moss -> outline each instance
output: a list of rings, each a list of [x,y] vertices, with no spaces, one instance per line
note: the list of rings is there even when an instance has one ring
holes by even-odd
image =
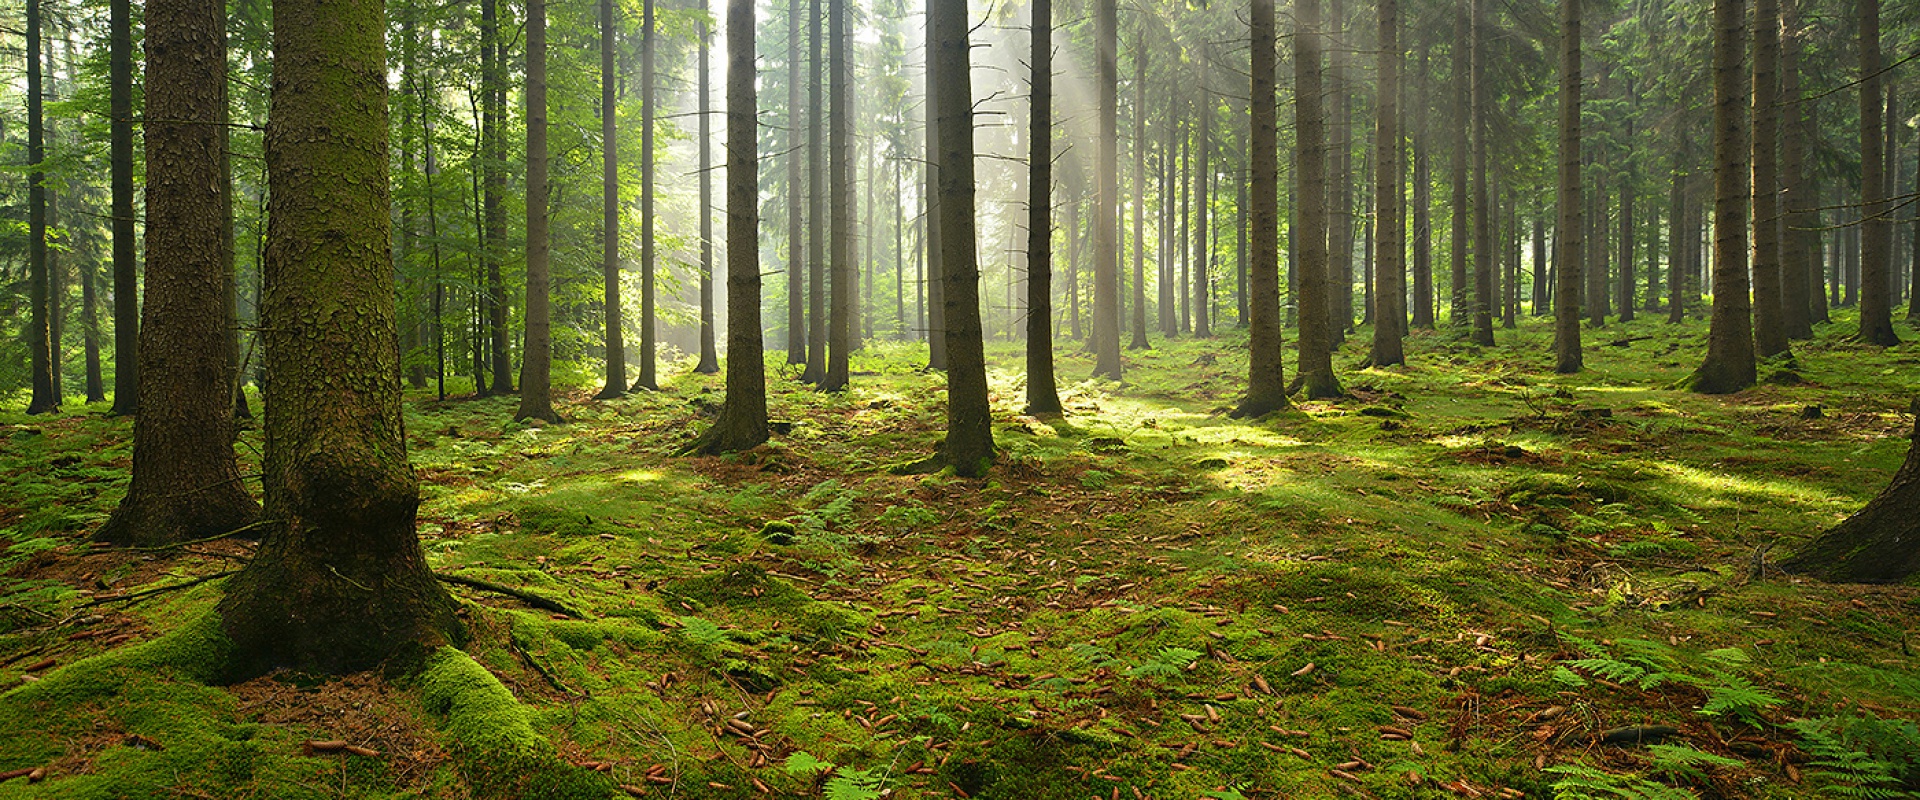
[[[762,567],[752,564],[737,564],[725,569],[669,582],[661,586],[662,594],[677,595],[702,606],[754,607],[785,611],[797,610],[812,599],[784,580],[770,575]]]
[[[610,798],[616,790],[609,780],[598,773],[574,767],[561,758],[551,742],[532,728],[528,711],[498,679],[462,651],[445,647],[430,656],[419,683],[424,707],[441,721],[443,732],[471,789],[479,796],[539,800],[574,800]]]
[[[618,531],[616,527],[579,510],[545,502],[526,502],[517,507],[514,513],[524,532],[573,538],[589,537]]]

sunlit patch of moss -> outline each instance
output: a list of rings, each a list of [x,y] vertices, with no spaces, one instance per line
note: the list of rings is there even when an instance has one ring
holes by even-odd
[[[613,786],[602,774],[577,768],[561,759],[549,740],[530,727],[527,711],[497,679],[464,653],[445,647],[430,657],[418,681],[424,707],[441,721],[443,731],[469,785],[482,797],[602,800],[612,794]]]

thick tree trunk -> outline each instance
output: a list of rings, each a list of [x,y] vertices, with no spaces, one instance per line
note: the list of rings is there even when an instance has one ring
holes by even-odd
[[[830,223],[829,286],[830,298],[827,367],[818,389],[830,392],[844,391],[849,385],[849,357],[853,336],[854,293],[851,184],[853,149],[849,77],[849,45],[846,0],[829,0],[829,62],[831,98],[829,108],[829,205]]]
[[[1680,165],[1682,160],[1681,154],[1676,149],[1669,198],[1668,261],[1668,324],[1680,324],[1685,318],[1685,289],[1690,235],[1685,188],[1686,177]]]
[[[420,491],[407,457],[401,406],[388,214],[385,60],[381,4],[349,0],[279,0],[273,7],[275,81],[266,147],[272,204],[267,242],[263,337],[272,371],[266,406],[264,472],[267,519],[274,521],[254,558],[230,583],[218,611],[236,647],[235,672],[244,677],[279,667],[326,672],[353,672],[460,637],[454,603],[429,572],[414,527]],[[528,40],[537,53],[540,5],[535,0]]]
[[[95,538],[121,545],[153,546],[229,532],[255,521],[259,509],[243,484],[234,453],[232,305],[224,219],[227,203],[223,129],[191,121],[219,118],[227,99],[225,82],[205,80],[209,66],[224,75],[224,6],[215,0],[149,0],[146,30],[147,261],[145,317],[140,328],[140,413],[135,422],[133,475],[127,494]],[[387,221],[383,209],[381,251],[385,254]]]
[[[1116,0],[1094,0],[1094,37],[1097,50],[1096,79],[1098,95],[1098,135],[1096,159],[1096,194],[1094,228],[1094,263],[1095,301],[1093,334],[1096,363],[1093,374],[1117,382],[1123,380],[1120,343],[1119,253],[1117,239],[1117,35]]]
[[[1412,265],[1413,291],[1412,327],[1432,330],[1435,326],[1434,293],[1432,263],[1432,194],[1428,119],[1429,115],[1430,65],[1430,51],[1424,44],[1421,48],[1420,86],[1415,107],[1415,130],[1413,138],[1413,261]]]
[[[1590,162],[1589,169],[1593,176],[1592,192],[1587,195],[1588,205],[1587,227],[1585,231],[1584,254],[1586,281],[1583,300],[1590,327],[1604,328],[1610,311],[1608,277],[1609,273],[1608,234],[1608,208],[1609,190],[1606,169]]]
[[[546,0],[527,0],[526,41],[526,296],[520,404],[514,415],[516,420],[538,419],[548,422],[561,422],[551,402],[550,265],[548,194],[546,39]]]
[[[1192,284],[1194,335],[1200,338],[1212,337],[1211,304],[1211,281],[1209,273],[1210,245],[1208,214],[1209,194],[1209,178],[1211,174],[1211,124],[1215,109],[1213,98],[1207,86],[1208,63],[1204,58],[1197,68],[1201,71],[1198,127],[1192,171],[1194,187]]]
[[[1399,77],[1401,56],[1398,0],[1378,0],[1379,51],[1374,168],[1374,191],[1377,225],[1375,314],[1370,359],[1375,368],[1405,363],[1402,338],[1406,314],[1401,306],[1404,296],[1404,256],[1403,151],[1400,133]]]
[[[1619,196],[1620,216],[1617,245],[1618,281],[1617,315],[1620,322],[1630,322],[1635,318],[1636,306],[1636,277],[1634,268],[1635,246],[1637,231],[1635,224],[1634,156],[1630,153],[1625,160],[1625,169],[1621,179]],[[1627,136],[1632,137],[1631,125]]]
[[[1750,196],[1745,127],[1747,104],[1744,62],[1745,0],[1715,0],[1714,87],[1715,206],[1714,210],[1713,299],[1707,357],[1690,382],[1694,391],[1713,394],[1732,393],[1753,385],[1756,377],[1748,277],[1748,211]]]
[[[1250,357],[1247,395],[1232,413],[1239,418],[1258,417],[1288,407],[1281,328],[1279,276],[1278,141],[1276,83],[1277,38],[1274,0],[1252,0],[1250,12],[1251,80],[1248,149],[1250,164],[1249,231],[1249,331]],[[1305,0],[1317,6],[1318,0]]]
[[[642,23],[642,72],[640,89],[643,113],[641,128],[641,298],[640,360],[638,376],[630,390],[658,391],[659,386],[657,371],[657,248],[655,203],[656,177],[655,127],[658,102],[656,60],[657,41],[655,0],[644,0]]]
[[[1781,44],[1780,64],[1782,92],[1780,100],[1791,104],[1785,110],[1785,135],[1780,137],[1780,189],[1784,213],[1781,227],[1782,324],[1789,339],[1808,340],[1812,338],[1813,273],[1817,263],[1817,234],[1811,229],[1817,225],[1817,213],[1809,210],[1818,205],[1809,191],[1812,186],[1806,175],[1810,116],[1809,103],[1801,102],[1801,82],[1799,74],[1799,55],[1803,46],[1800,36],[1791,33]],[[1785,20],[1794,19],[1795,0],[1787,0],[1781,7]],[[1795,29],[1789,24],[1781,27],[1789,32]]]
[[[1580,0],[1560,0],[1559,127],[1557,195],[1557,220],[1554,241],[1555,292],[1554,297],[1556,372],[1563,374],[1577,373],[1584,367],[1581,340],[1579,296],[1582,277],[1581,251],[1584,226],[1583,212],[1581,139],[1582,41]]]
[[[702,19],[698,52],[698,129],[699,211],[701,238],[700,294],[700,356],[694,372],[705,374],[719,373],[718,355],[716,350],[715,299],[713,276],[714,255],[712,221],[713,217],[711,140],[712,134],[710,56],[711,38],[706,21]],[[757,319],[753,331],[759,331]],[[754,181],[757,187],[757,167]]]
[[[1450,324],[1457,328],[1470,324],[1473,285],[1469,269],[1469,223],[1473,202],[1469,192],[1469,176],[1471,115],[1470,88],[1471,63],[1469,0],[1456,0],[1456,16],[1457,34],[1452,45],[1452,79],[1454,94],[1453,144],[1450,164],[1452,201],[1449,215],[1451,219],[1450,252]]]
[[[1780,19],[1779,0],[1755,0],[1751,31],[1752,73],[1750,108],[1753,254],[1752,275],[1754,349],[1757,357],[1766,358],[1790,352],[1782,302],[1782,252],[1776,148],[1779,114],[1778,67],[1780,47]]]
[[[1296,240],[1299,258],[1295,296],[1299,309],[1299,371],[1309,399],[1336,398],[1344,393],[1331,365],[1333,342],[1329,288],[1327,152],[1322,97],[1323,60],[1321,40],[1321,6],[1319,0],[1300,0],[1296,6],[1295,57],[1295,126],[1299,182]]]
[[[932,23],[932,8],[929,2],[923,54],[928,67],[923,84],[925,95],[922,106],[926,141],[925,168],[923,190],[926,231],[926,247],[922,249],[927,258],[924,296],[927,307],[927,325],[925,329],[929,348],[929,370],[945,370],[947,366],[944,285],[941,259],[944,252],[944,240],[940,226],[941,217],[938,166],[941,157],[939,130],[934,109],[934,87],[931,76],[931,64],[938,45]]]
[[[807,237],[802,197],[806,186],[803,164],[807,163],[804,134],[802,88],[806,84],[801,45],[805,41],[804,16],[805,0],[787,0],[788,12],[786,156],[788,229],[787,244],[786,364],[805,364],[807,355],[805,241]],[[729,103],[732,99],[731,76],[729,82]],[[728,278],[731,292],[732,271],[730,266]],[[729,311],[730,326],[733,314]]]
[[[1491,99],[1486,77],[1485,0],[1471,0],[1471,108],[1473,175],[1473,229],[1474,297],[1473,340],[1483,346],[1494,346],[1493,321],[1496,300],[1495,279],[1495,249],[1492,230],[1493,198],[1488,182],[1488,129]]]
[[[931,54],[931,75],[941,147],[939,167],[943,240],[943,291],[948,327],[945,333],[948,361],[948,431],[939,459],[961,477],[983,477],[992,465],[994,450],[979,310],[973,138],[973,105],[967,4],[938,1],[931,4],[930,27],[936,45]]]
[[[1031,95],[1028,192],[1027,249],[1028,270],[1026,335],[1027,413],[1056,415],[1062,412],[1054,375],[1052,345],[1052,247],[1053,229],[1051,213],[1053,140],[1052,93],[1052,0],[1033,0],[1030,66]]]
[[[1135,73],[1134,127],[1133,148],[1135,157],[1133,235],[1133,290],[1132,327],[1129,349],[1146,349],[1151,346],[1146,329],[1145,276],[1144,266],[1146,243],[1144,235],[1145,199],[1147,195],[1147,180],[1146,97],[1148,52],[1145,41],[1146,24],[1139,24],[1136,29],[1133,50]],[[1160,308],[1163,316],[1168,304],[1165,299],[1171,287],[1166,281],[1162,281]],[[1163,252],[1170,240],[1162,234]],[[1175,123],[1168,121],[1168,129],[1177,127]]]
[[[1248,184],[1250,177],[1234,181],[1237,187],[1236,207],[1236,292],[1236,325],[1243,329],[1249,328],[1248,285],[1248,228],[1249,224],[1248,209]]]
[[[48,259],[47,236],[47,191],[41,165],[45,161],[41,45],[42,31],[41,6],[45,0],[26,0],[26,47],[27,67],[29,226],[28,259],[31,313],[26,338],[30,352],[31,396],[27,414],[56,413],[59,408],[54,379],[57,341],[53,335],[53,296]]]
[[[1907,456],[1887,487],[1862,509],[1837,526],[1821,534],[1780,565],[1789,572],[1805,574],[1830,582],[1863,583],[1900,583],[1920,570],[1920,426],[1911,436]],[[1920,414],[1920,402],[1910,411]]]
[[[132,107],[133,64],[131,34],[131,0],[110,0],[109,44],[111,203],[111,226],[113,267],[115,374],[112,415],[132,415],[138,409],[138,261],[135,222],[133,170],[134,125]]]
[[[821,384],[826,378],[828,337],[827,252],[831,221],[828,203],[826,120],[824,71],[825,67],[824,0],[811,0],[809,21],[810,77],[808,84],[808,178],[810,231],[808,238],[808,323],[806,365],[800,379],[803,383]],[[936,359],[931,365],[934,369],[944,368],[944,361]],[[940,327],[937,316],[934,327]]]
[[[618,184],[617,78],[615,70],[615,45],[619,35],[615,27],[614,0],[599,0],[601,107],[603,162],[602,198],[602,259],[605,368],[605,384],[595,399],[609,399],[623,395],[627,390],[620,285],[620,210]]]
[[[1859,284],[1860,321],[1859,336],[1862,341],[1879,346],[1896,346],[1900,341],[1891,324],[1890,276],[1892,260],[1893,227],[1890,219],[1885,164],[1885,140],[1882,130],[1885,92],[1880,47],[1879,0],[1855,0],[1858,4],[1858,50],[1861,76],[1859,94],[1862,223],[1860,227]]]
[[[507,178],[504,166],[507,159],[505,137],[501,129],[506,122],[506,46],[501,41],[496,0],[481,0],[482,22],[483,87],[482,146],[486,156],[482,159],[483,184],[482,213],[485,243],[481,252],[485,267],[486,294],[484,303],[487,328],[491,341],[491,384],[484,393],[503,395],[514,393],[508,317],[508,304],[502,276],[502,262],[507,233],[505,197]],[[479,378],[476,374],[476,389],[479,394]]]
[[[727,75],[727,209],[728,350],[726,368],[726,395],[716,422],[686,450],[708,455],[752,449],[769,438],[763,346],[761,338],[758,183],[754,3],[750,0],[729,0],[727,7],[728,68]]]

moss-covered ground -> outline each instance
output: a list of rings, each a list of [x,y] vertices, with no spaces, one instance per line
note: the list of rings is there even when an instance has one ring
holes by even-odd
[[[1336,360],[1351,396],[1248,422],[1225,418],[1244,382],[1244,333],[1127,353],[1128,384],[1090,382],[1091,357],[1060,344],[1065,419],[1024,418],[1018,345],[990,344],[999,464],[984,482],[891,471],[934,450],[944,418],[941,381],[914,346],[876,343],[856,355],[854,389],[840,396],[811,393],[773,356],[772,407],[783,433],[758,451],[719,459],[671,458],[718,409],[722,381],[677,370],[664,391],[600,403],[571,392],[562,427],[514,424],[512,399],[411,401],[407,425],[424,492],[419,531],[435,570],[544,594],[584,613],[575,620],[462,586],[472,658],[445,650],[417,676],[275,676],[220,688],[195,666],[221,647],[206,620],[220,581],[143,594],[236,567],[250,545],[222,540],[171,552],[96,551],[85,544],[126,484],[131,422],[84,407],[52,419],[0,413],[0,688],[0,770],[41,769],[0,783],[0,798],[27,797],[970,797],[1012,800],[1233,797],[1811,797],[1920,779],[1920,757],[1898,751],[1920,704],[1910,632],[1920,618],[1920,589],[1806,583],[1765,567],[1878,492],[1904,455],[1920,373],[1917,344],[1882,350],[1849,343],[1845,319],[1795,347],[1797,362],[1763,365],[1764,385],[1726,398],[1674,390],[1704,352],[1705,324],[1647,321],[1588,331],[1587,373],[1552,376],[1549,327],[1533,319],[1481,350],[1445,332],[1414,334],[1406,367],[1358,370],[1368,332],[1353,335]],[[1822,724],[1840,742],[1892,777],[1841,768],[1806,732]],[[247,432],[240,452],[257,462],[258,432]]]

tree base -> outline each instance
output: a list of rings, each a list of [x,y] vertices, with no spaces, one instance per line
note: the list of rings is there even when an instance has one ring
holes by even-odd
[[[1850,583],[1900,583],[1920,572],[1920,423],[1918,423],[1904,462],[1887,487],[1863,508],[1837,526],[1820,535],[1780,565],[1781,569],[1831,582]],[[1920,414],[1920,401],[1915,401],[1910,410]]]

